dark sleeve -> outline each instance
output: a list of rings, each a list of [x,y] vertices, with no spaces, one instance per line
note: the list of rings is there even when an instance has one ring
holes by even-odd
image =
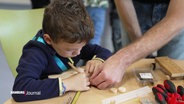
[[[59,96],[59,88],[58,79],[41,79],[41,76],[45,69],[46,69],[48,62],[45,54],[41,51],[36,51],[32,49],[26,49],[28,50],[24,50],[22,55],[19,61],[19,64],[16,70],[17,70],[18,75],[16,77],[13,87],[13,92],[20,91],[24,92],[20,94],[12,93],[12,98],[13,96],[14,100],[19,102],[28,101],[38,100],[50,98],[54,97]]]
[[[92,58],[95,54],[97,57],[102,59],[105,60],[113,54],[109,51],[109,50],[102,47],[98,45],[97,45],[88,44],[84,46],[81,51],[81,58],[87,60],[93,59]]]

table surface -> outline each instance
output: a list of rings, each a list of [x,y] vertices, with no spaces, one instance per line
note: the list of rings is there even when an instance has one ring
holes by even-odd
[[[153,59],[141,59],[141,60],[136,62],[129,67],[126,72],[121,82],[114,87],[118,87],[122,86],[126,88],[126,92],[124,93],[143,87],[140,83],[135,76],[134,69],[139,70],[146,68],[150,68],[152,63],[155,61]],[[81,92],[81,93],[76,103],[77,104],[102,104],[102,100],[107,98],[112,97],[118,95],[123,93],[119,93],[115,94],[110,91],[109,90],[109,89],[104,90],[100,90],[96,88],[92,87],[89,91]],[[62,97],[57,97],[49,99],[36,101],[25,102],[19,103],[14,101],[12,98],[7,100],[5,103],[6,104],[63,104],[67,103],[66,97],[60,96]],[[154,84],[154,85],[149,85],[150,89],[151,88],[155,85],[160,84],[163,84],[163,81],[168,78],[166,76],[158,67],[157,69],[153,71],[154,75],[155,75],[156,81]],[[131,104],[133,103],[140,104],[140,103],[139,99],[133,99],[122,103],[125,104]],[[184,69],[184,60],[172,60],[177,64],[183,69]],[[180,85],[184,86],[184,84],[183,80],[172,80],[172,81],[176,86]],[[147,98],[149,97],[150,99],[150,101],[154,101],[154,97],[152,93],[150,93]]]

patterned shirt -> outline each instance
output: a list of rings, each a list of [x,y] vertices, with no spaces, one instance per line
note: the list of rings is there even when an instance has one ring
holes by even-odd
[[[108,8],[109,6],[108,0],[83,0],[85,6],[97,7],[101,7]]]

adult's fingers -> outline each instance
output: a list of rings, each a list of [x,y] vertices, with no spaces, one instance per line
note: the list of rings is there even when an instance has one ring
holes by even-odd
[[[98,70],[94,70],[90,78],[90,79],[94,79],[98,74],[99,76],[99,74],[102,70],[102,66],[98,67]]]
[[[112,83],[108,81],[105,81],[101,83],[96,87],[100,89],[105,89],[110,88],[114,86],[114,84],[112,84]]]
[[[86,73],[89,73],[90,65],[91,64],[87,64],[85,65]]]
[[[100,72],[97,76],[92,79],[90,79],[91,84],[96,86],[105,81],[105,80],[102,74]]]
[[[91,73],[92,73],[94,69],[92,68],[94,68],[93,65],[90,65],[88,72]]]

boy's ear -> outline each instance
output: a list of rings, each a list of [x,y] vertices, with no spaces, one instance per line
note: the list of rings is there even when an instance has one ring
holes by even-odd
[[[52,40],[48,34],[44,34],[43,37],[46,42],[46,43],[50,45]]]

